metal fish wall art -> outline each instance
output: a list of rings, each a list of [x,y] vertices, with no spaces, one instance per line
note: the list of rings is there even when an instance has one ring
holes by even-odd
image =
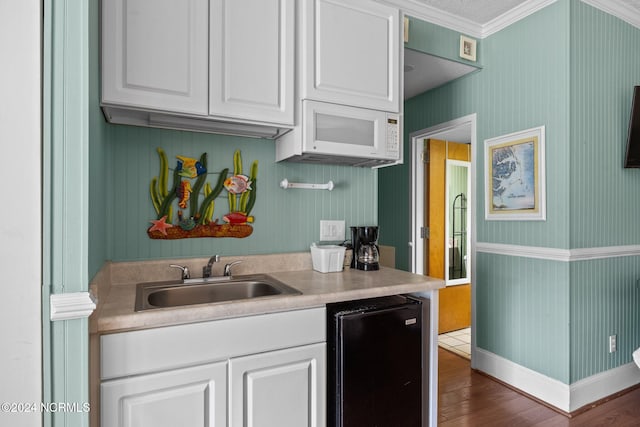
[[[256,201],[258,161],[252,162],[248,176],[243,173],[243,165],[240,151],[236,150],[233,157],[233,170],[230,174],[228,167],[217,173],[210,172],[207,167],[207,153],[203,153],[199,159],[183,156],[176,156],[177,164],[172,172],[172,186],[168,186],[170,171],[168,160],[164,149],[157,148],[160,164],[159,176],[152,178],[149,191],[152,203],[157,216],[150,221],[151,225],[147,230],[148,236],[152,239],[172,240],[177,239],[207,237],[228,237],[243,238],[252,234],[254,217],[250,215]],[[228,212],[219,219],[213,219],[217,200],[224,190],[227,194]],[[210,175],[217,177],[214,187],[206,180]],[[177,211],[174,219],[174,207]]]

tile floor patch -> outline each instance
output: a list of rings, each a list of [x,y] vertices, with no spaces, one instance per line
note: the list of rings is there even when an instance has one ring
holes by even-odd
[[[455,353],[470,360],[471,356],[471,331],[469,327],[464,329],[443,334],[438,336],[438,342],[439,346],[447,350]]]

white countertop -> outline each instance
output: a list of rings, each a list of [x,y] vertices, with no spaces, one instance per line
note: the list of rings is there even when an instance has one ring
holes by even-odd
[[[126,267],[136,273],[119,279],[118,273],[109,273],[104,281],[111,282],[100,284],[98,308],[93,315],[93,331],[100,334],[235,317],[322,306],[328,303],[390,295],[431,291],[444,287],[444,281],[399,270],[382,267],[377,271],[361,271],[347,268],[343,272],[331,273],[320,273],[312,270],[306,254],[288,254],[286,258],[290,261],[287,265],[272,262],[277,255],[259,256],[245,264],[244,270],[235,274],[248,274],[256,272],[262,272],[300,291],[302,295],[279,296],[221,303],[201,304],[169,308],[153,309],[140,312],[134,312],[136,283],[146,281],[168,280],[166,276],[162,277],[146,272],[150,269],[157,273],[159,262],[163,266],[176,262],[171,261],[132,263],[128,263]],[[285,271],[269,271],[262,262],[255,263],[256,259],[260,261],[266,260],[271,269],[281,268]],[[187,260],[197,266],[203,263],[203,260]],[[229,262],[247,257],[224,259]]]

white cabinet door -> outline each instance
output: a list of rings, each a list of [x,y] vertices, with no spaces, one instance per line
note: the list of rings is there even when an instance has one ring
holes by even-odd
[[[322,343],[231,359],[229,363],[230,401],[230,427],[325,427],[326,345]]]
[[[211,5],[211,42],[210,115],[293,125],[294,106],[294,68],[295,0],[212,0]]]
[[[101,387],[101,427],[173,427],[178,426],[201,427],[226,427],[226,384],[227,361],[217,363],[102,382]]]
[[[303,71],[305,98],[391,112],[400,112],[400,82],[399,78],[400,66],[400,15],[398,9],[384,5],[372,0],[305,0],[303,14],[305,46],[303,50],[305,71]]]
[[[102,0],[102,103],[202,115],[208,114],[208,0]]]

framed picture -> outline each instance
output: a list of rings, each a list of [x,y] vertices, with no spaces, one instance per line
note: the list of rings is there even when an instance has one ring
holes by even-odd
[[[476,40],[462,35],[460,37],[460,47],[459,56],[464,59],[471,61],[476,61]]]
[[[542,126],[490,139],[484,140],[485,156],[485,220],[546,220],[545,191],[545,128]]]

